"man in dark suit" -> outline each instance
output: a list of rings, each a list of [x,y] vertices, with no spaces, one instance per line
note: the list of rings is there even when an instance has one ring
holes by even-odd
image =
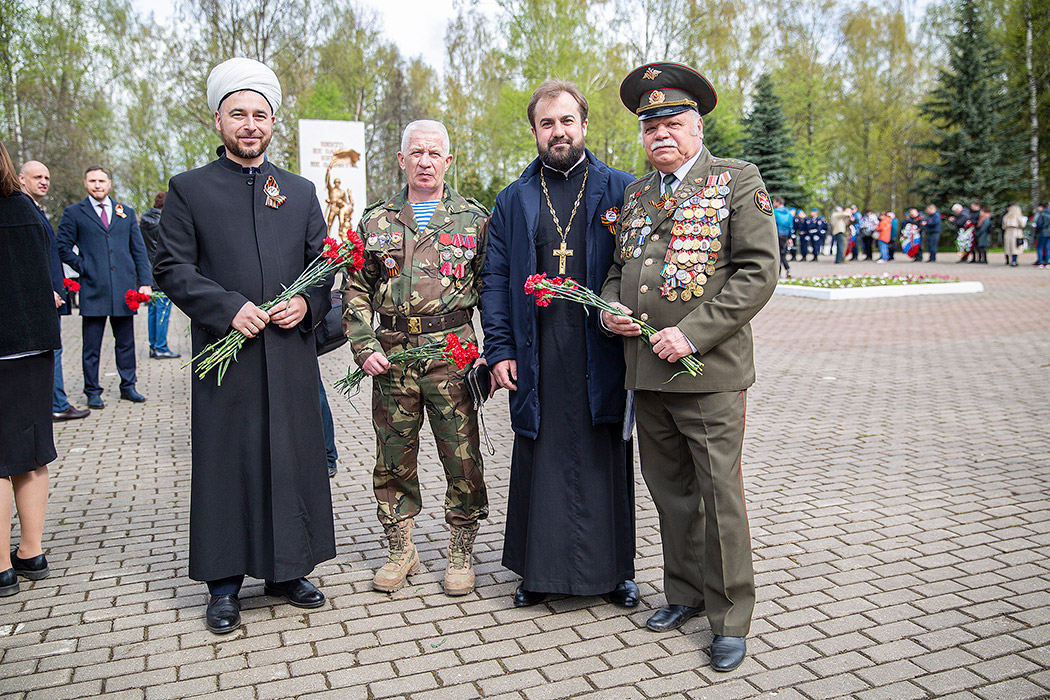
[[[603,324],[625,338],[626,388],[634,390],[642,474],[658,508],[664,560],[664,590],[667,604],[646,622],[653,631],[671,630],[705,610],[714,635],[709,662],[715,671],[729,671],[742,664],[756,596],[741,467],[746,391],[755,379],[750,321],[773,295],[778,273],[778,244],[772,204],[755,164],[713,156],[703,145],[703,118],[716,104],[715,92],[701,74],[681,64],[658,63],[639,67],[621,83],[620,98],[639,119],[646,154],[655,171],[628,186],[620,218],[619,247],[601,296],[657,329],[646,344],[633,320],[603,312]],[[701,375],[691,376],[677,361],[692,354],[705,363]]]
[[[49,190],[50,176],[48,168],[42,162],[31,160],[23,164],[19,174],[22,191],[31,198],[49,236],[51,252],[51,278],[59,315],[69,315],[68,294],[64,284],[64,274],[58,252],[57,241],[53,228],[47,216],[41,201]],[[81,409],[69,403],[64,387],[64,379],[62,367],[62,347],[54,350],[54,360],[53,419],[56,421],[80,419],[90,415],[90,409]]]
[[[116,365],[121,378],[120,398],[138,403],[147,400],[136,389],[136,367],[133,318],[135,313],[126,304],[125,293],[135,288],[142,294],[152,294],[152,280],[148,258],[134,210],[108,197],[112,183],[108,171],[100,166],[90,166],[85,173],[85,184],[89,197],[65,208],[59,224],[58,245],[61,259],[80,274],[80,312],[82,317],[84,390],[89,408],[104,408],[99,381],[99,356],[107,317],[115,339]]]

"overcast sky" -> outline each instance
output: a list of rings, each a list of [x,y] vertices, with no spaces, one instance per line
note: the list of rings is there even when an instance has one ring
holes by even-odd
[[[396,42],[404,58],[421,57],[434,68],[442,70],[444,62],[444,36],[447,23],[453,16],[453,0],[357,0],[358,5],[376,10],[383,19],[387,38]],[[134,7],[144,14],[152,12],[159,23],[170,20],[172,0],[132,0]],[[482,8],[488,5],[495,6],[494,0],[488,0],[481,3]]]

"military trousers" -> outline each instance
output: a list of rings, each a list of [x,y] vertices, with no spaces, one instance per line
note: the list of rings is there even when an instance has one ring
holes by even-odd
[[[460,370],[453,363],[443,360],[433,360],[407,367],[392,363],[387,373],[373,377],[373,424],[377,439],[377,456],[373,478],[380,522],[390,524],[418,515],[422,508],[418,472],[419,432],[426,412],[446,478],[445,521],[452,525],[468,525],[488,516],[488,504],[484,481],[477,412],[469,395],[464,378],[467,368]],[[386,354],[440,339],[442,334],[408,336],[396,331],[380,330],[377,335]],[[456,333],[465,342],[473,339],[473,332],[468,325]]]
[[[747,636],[755,603],[755,588],[750,537],[741,474],[741,453],[744,430],[746,391],[695,393],[636,391],[635,396],[641,472],[658,510],[664,562],[664,589],[667,603],[705,608],[714,635]]]

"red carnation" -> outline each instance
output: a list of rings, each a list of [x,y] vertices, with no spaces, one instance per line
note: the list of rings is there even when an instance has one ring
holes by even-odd
[[[80,291],[81,285],[77,281],[67,278],[63,279],[63,284],[64,288],[70,292],[76,293]]]
[[[348,256],[349,260],[350,271],[355,272],[363,268],[364,264],[364,258],[363,254],[364,248],[364,243],[358,234],[349,228],[346,233],[346,239],[352,247],[352,251],[350,251]]]
[[[140,306],[138,296],[138,291],[129,289],[125,294],[125,300],[128,307],[133,311],[137,311]]]

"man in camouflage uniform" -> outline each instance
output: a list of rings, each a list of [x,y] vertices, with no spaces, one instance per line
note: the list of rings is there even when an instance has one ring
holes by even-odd
[[[629,319],[602,312],[603,324],[624,337],[627,388],[634,390],[642,474],[658,509],[664,562],[664,591],[667,604],[647,620],[647,628],[659,632],[676,628],[705,611],[714,634],[709,661],[714,671],[729,671],[742,664],[756,596],[741,466],[746,390],[756,380],[750,321],[766,303],[776,287],[778,247],[773,207],[755,164],[713,156],[703,145],[703,115],[715,108],[715,92],[703,75],[681,64],[655,63],[638,67],[621,83],[621,100],[640,120],[643,145],[654,172],[628,185],[620,219],[620,247],[603,286],[602,296],[658,330],[644,347],[639,327]],[[701,375],[690,376],[677,361],[691,354],[705,363]]]
[[[375,590],[391,592],[403,586],[420,561],[412,539],[415,516],[422,510],[417,471],[419,432],[425,407],[447,480],[444,517],[452,528],[444,586],[448,595],[465,595],[474,589],[471,552],[479,521],[487,516],[488,505],[483,479],[477,414],[464,381],[466,370],[440,359],[409,368],[389,363],[387,354],[443,339],[451,331],[465,343],[476,340],[470,317],[478,299],[489,217],[481,205],[458,194],[442,180],[452,159],[446,128],[438,122],[423,120],[410,123],[404,131],[398,159],[409,185],[387,202],[375,204],[364,212],[359,229],[365,245],[364,269],[349,276],[343,291],[344,311],[343,328],[351,343],[356,362],[373,378],[373,422],[378,440],[374,484],[380,518],[389,543],[388,559],[372,580]],[[379,328],[372,331],[373,312],[379,312]]]

